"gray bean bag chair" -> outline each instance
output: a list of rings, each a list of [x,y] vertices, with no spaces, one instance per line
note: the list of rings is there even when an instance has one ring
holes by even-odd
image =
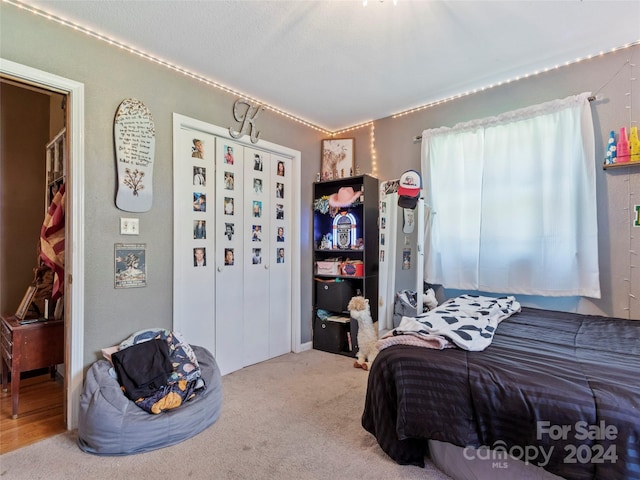
[[[219,417],[222,405],[222,388],[220,371],[212,354],[203,347],[192,346],[201,370],[201,376],[206,385],[206,389],[178,408],[155,415],[147,412],[128,399],[122,391],[117,380],[108,373],[112,365],[106,360],[99,360],[90,367],[80,399],[78,435],[77,443],[82,451],[99,455],[125,455],[145,452],[173,445],[192,437],[212,425]]]

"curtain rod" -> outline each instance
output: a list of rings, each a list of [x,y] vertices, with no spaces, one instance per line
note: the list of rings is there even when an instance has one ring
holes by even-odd
[[[591,102],[603,99],[601,98],[603,97],[599,96],[592,95],[587,98],[589,102]],[[420,143],[422,139],[422,135],[418,135],[414,137],[413,138],[413,143]]]

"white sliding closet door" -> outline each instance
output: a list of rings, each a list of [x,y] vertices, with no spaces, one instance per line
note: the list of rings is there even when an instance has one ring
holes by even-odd
[[[214,297],[215,285],[214,264],[214,247],[215,217],[214,210],[216,193],[215,182],[215,151],[216,137],[202,132],[181,128],[174,150],[174,182],[175,188],[174,203],[174,278],[182,279],[179,284],[174,284],[174,329],[180,331],[188,342],[215,351]],[[195,147],[197,141],[203,151],[198,153]],[[203,259],[198,263],[197,257],[201,252]]]
[[[272,199],[269,215],[271,219],[271,232],[269,238],[269,294],[271,299],[269,313],[270,325],[268,337],[270,356],[274,357],[290,352],[292,343],[291,329],[286,327],[292,324],[292,311],[289,307],[293,302],[292,268],[293,208],[292,200],[294,188],[291,159],[271,153],[270,180],[271,187],[269,193]]]
[[[244,215],[245,221],[244,229],[245,247],[244,278],[244,361],[246,365],[254,364],[269,358],[269,309],[270,301],[269,280],[270,254],[269,249],[271,213],[270,154],[245,147],[245,156],[244,172],[246,180]]]

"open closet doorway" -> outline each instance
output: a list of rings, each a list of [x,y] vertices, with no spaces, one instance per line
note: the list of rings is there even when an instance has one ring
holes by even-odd
[[[30,263],[35,264],[37,257],[36,247],[39,240],[49,193],[46,171],[46,144],[64,129],[66,158],[65,169],[65,223],[64,234],[65,242],[63,314],[64,324],[64,359],[58,370],[63,377],[62,398],[62,429],[77,428],[78,407],[83,378],[83,325],[82,320],[84,312],[84,237],[82,228],[84,184],[84,87],[81,83],[0,58],[0,69],[2,104],[3,110],[10,94],[22,96],[27,92],[47,97],[49,112],[43,105],[39,111],[45,116],[54,116],[51,111],[58,101],[65,107],[62,116],[63,128],[57,130],[58,120],[35,120],[47,125],[44,146],[37,142],[42,151],[41,164],[27,172],[23,154],[30,148],[34,139],[29,136],[20,138],[20,143],[11,156],[2,151],[2,239],[0,243],[0,252],[4,260],[17,255],[15,251],[15,240],[9,240],[4,224],[15,223],[12,233],[25,236],[21,242],[27,252],[21,255]],[[17,307],[11,288],[24,291],[33,279],[33,265],[26,269],[19,267],[21,273],[12,273],[3,267],[0,294],[0,304],[3,314],[13,314]],[[28,200],[19,205],[14,202],[13,209],[28,209],[33,202],[33,211],[40,211],[40,218],[32,227],[30,218],[8,214],[11,202],[10,191],[17,189],[35,190]],[[21,120],[27,131],[24,116],[6,116],[3,111],[3,137],[7,128],[19,128]],[[14,422],[21,422],[22,405],[18,405],[18,419],[8,419]],[[31,242],[31,234],[24,232],[34,228],[36,232],[35,243]],[[13,178],[11,188],[7,188],[8,176]],[[13,242],[13,248],[9,252],[7,242]],[[23,390],[21,384],[20,399],[21,404]],[[27,284],[22,278],[27,275]],[[3,428],[3,438],[7,434]]]
[[[41,229],[50,204],[65,182],[66,162],[66,94],[44,89],[2,77],[0,81],[1,110],[2,188],[1,242],[2,246],[0,309],[4,320],[10,321],[28,288],[37,284],[38,290],[25,314],[25,318],[44,317],[54,321],[55,304],[51,297],[54,283],[54,272],[40,256]],[[18,412],[14,412],[14,388],[2,393],[2,415],[0,423],[3,432],[0,453],[16,449],[33,440],[62,432],[65,428],[63,412],[64,386],[63,382],[64,364],[62,363],[52,379],[47,367],[33,369],[25,365],[25,371],[6,374],[12,388],[15,382],[18,399]],[[63,323],[55,327],[47,327],[43,326],[43,345],[34,345],[29,331],[23,346],[17,344],[20,333],[14,329],[11,345],[2,347],[14,363],[28,356],[41,355],[44,349],[56,350],[58,359],[63,359],[64,335]],[[64,236],[58,233],[59,241],[64,242]],[[35,348],[41,352],[22,351]],[[61,307],[57,316],[64,316]]]

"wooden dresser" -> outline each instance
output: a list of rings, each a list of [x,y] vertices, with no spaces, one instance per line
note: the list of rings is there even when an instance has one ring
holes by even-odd
[[[7,378],[10,370],[11,374],[12,419],[18,418],[18,406],[20,379],[21,372],[50,367],[53,377],[55,373],[55,365],[64,363],[64,320],[40,321],[28,324],[20,324],[14,316],[2,316],[2,322],[0,328],[2,364],[2,392],[7,392]]]

